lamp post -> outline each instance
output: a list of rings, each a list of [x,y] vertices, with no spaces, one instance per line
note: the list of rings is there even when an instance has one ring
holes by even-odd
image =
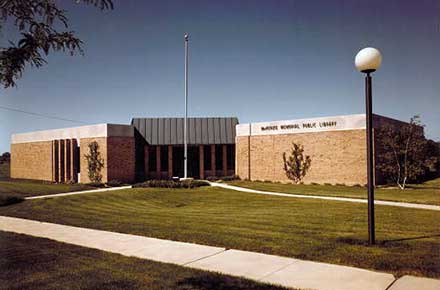
[[[188,48],[189,34],[185,32],[184,36],[185,50],[185,107],[184,128],[184,175],[183,179],[187,179],[187,127],[187,118],[188,112],[187,114],[188,108]]]
[[[371,74],[380,67],[382,60],[381,52],[374,48],[368,47],[359,51],[355,58],[355,67],[361,72],[366,74],[365,79],[366,109],[366,116],[367,162],[368,199],[368,222],[369,244],[374,246],[375,242],[374,198],[374,165],[373,156],[372,111],[372,90],[371,85],[372,81]]]

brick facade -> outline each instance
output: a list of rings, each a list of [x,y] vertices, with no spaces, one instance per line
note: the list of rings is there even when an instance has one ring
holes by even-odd
[[[305,154],[310,156],[312,161],[311,166],[309,171],[304,179],[304,183],[329,183],[333,184],[340,183],[350,185],[366,183],[366,159],[365,152],[366,148],[365,137],[365,130],[346,130],[342,131],[336,131],[290,134],[258,136],[247,136],[237,137],[236,142],[236,172],[241,178],[255,180],[267,180],[285,182],[291,181],[286,177],[283,166],[283,152],[289,153],[293,142],[304,145]]]
[[[11,144],[11,178],[20,178],[27,179],[46,180],[51,181],[53,177],[52,162],[54,156],[53,155],[52,141],[46,141],[42,142],[23,143],[15,144]]]
[[[133,137],[108,137],[107,140],[107,180],[118,180],[122,182],[133,182],[135,179],[135,141]]]
[[[242,124],[238,124],[238,120],[208,118],[192,121],[199,124],[193,132],[189,152],[189,176],[204,178],[236,174],[243,179],[289,182],[283,169],[283,152],[289,153],[293,142],[303,145],[306,155],[310,155],[312,161],[311,168],[304,179],[304,183],[340,183],[350,185],[366,183],[366,149],[365,114],[352,115]],[[179,143],[181,132],[177,125],[180,119],[153,119],[141,119],[138,127],[130,125],[104,124],[33,132],[13,135],[11,149],[11,177],[16,178],[35,179],[59,182],[75,182],[80,172],[80,182],[89,183],[87,163],[85,156],[88,152],[88,145],[94,141],[98,142],[100,155],[103,159],[102,182],[117,180],[124,182],[154,178],[170,178],[174,176],[183,176],[183,146]],[[373,125],[376,129],[386,124],[391,124],[397,130],[406,123],[374,114]],[[375,153],[382,152],[383,148],[376,146]],[[380,176],[376,176],[376,183],[382,182]],[[234,130],[225,130],[234,123]],[[212,126],[217,119],[218,127]],[[235,151],[235,163],[231,162],[234,156]]]

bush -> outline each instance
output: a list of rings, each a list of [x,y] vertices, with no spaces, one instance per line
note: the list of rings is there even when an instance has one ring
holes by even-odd
[[[292,142],[292,146],[291,151],[289,157],[285,151],[282,156],[283,157],[284,169],[286,175],[288,179],[292,180],[296,184],[300,182],[306,175],[311,165],[311,160],[310,156],[304,154],[304,147],[303,145]]]
[[[135,184],[133,187],[136,188],[154,187],[165,188],[195,188],[203,186],[209,186],[209,183],[205,181],[199,180],[187,180],[183,181],[167,180],[149,180],[142,183]]]
[[[88,170],[88,174],[89,180],[93,183],[101,183],[102,177],[101,171],[104,166],[104,160],[101,156],[99,149],[99,145],[98,142],[94,141],[88,144],[89,152],[89,153],[84,155],[87,161]]]
[[[93,187],[101,188],[105,187],[105,184],[104,183],[96,182],[89,182],[91,183],[86,183],[86,185]]]
[[[229,176],[208,176],[206,179],[206,180],[211,181],[229,181],[240,180],[240,177],[237,175],[231,175]]]
[[[124,184],[124,183],[118,180],[114,179],[115,180],[111,180],[106,183],[106,186],[113,187],[118,187],[126,184]]]
[[[23,197],[10,194],[4,194],[0,195],[0,206],[5,206],[22,202],[24,199]]]
[[[229,175],[231,176],[226,176],[219,178],[224,181],[229,181],[240,180],[240,177],[237,175]]]

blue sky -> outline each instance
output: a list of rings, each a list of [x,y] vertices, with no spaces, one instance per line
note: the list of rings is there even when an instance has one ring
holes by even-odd
[[[184,66],[183,35],[186,30],[190,33],[190,70],[189,107],[191,116],[237,116],[241,123],[251,122],[363,113],[365,109],[363,76],[354,69],[354,57],[361,48],[371,46],[380,49],[383,55],[383,65],[373,78],[373,104],[375,113],[407,121],[413,114],[421,114],[429,138],[440,140],[440,18],[440,0],[373,0],[369,1],[337,0],[294,1],[290,0],[252,1],[230,0],[170,1],[115,1],[115,10],[105,12],[67,0],[59,1],[68,12],[72,28],[84,41],[85,56],[72,56],[58,52],[49,56],[47,65],[39,69],[28,68],[16,88],[0,89],[0,105],[89,123],[129,123],[132,117],[149,116],[183,116]],[[0,152],[9,151],[10,135],[19,132],[76,126],[81,124],[43,118],[0,109]],[[14,27],[8,26],[1,35],[1,42],[17,37]]]

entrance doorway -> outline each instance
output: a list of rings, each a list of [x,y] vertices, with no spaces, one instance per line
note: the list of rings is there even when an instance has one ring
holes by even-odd
[[[200,161],[199,146],[188,146],[188,163],[187,161],[188,167],[188,177],[200,178]],[[184,146],[173,146],[173,176],[184,177]]]

